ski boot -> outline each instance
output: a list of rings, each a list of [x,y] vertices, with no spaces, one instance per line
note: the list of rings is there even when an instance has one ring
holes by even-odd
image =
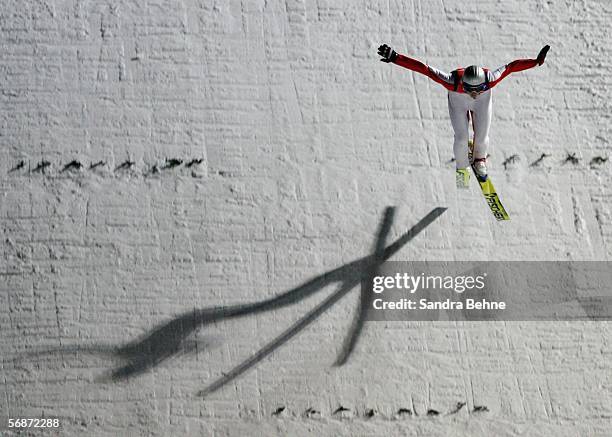
[[[456,172],[456,184],[457,188],[465,189],[469,188],[470,173],[469,172],[467,168],[462,168],[464,169],[457,169]]]
[[[473,160],[472,166],[477,178],[480,182],[484,182],[486,181],[488,176],[487,172],[486,163],[486,158],[477,158]]]

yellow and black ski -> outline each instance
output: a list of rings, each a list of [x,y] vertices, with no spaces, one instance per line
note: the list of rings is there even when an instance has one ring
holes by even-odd
[[[488,176],[485,181],[481,181],[472,166],[475,177],[479,184],[482,192],[489,207],[496,220],[500,221],[505,220],[510,220],[509,216],[501,202],[492,182],[490,177]],[[470,140],[468,145],[469,151],[470,163],[473,150],[473,142]]]
[[[487,180],[483,182],[476,177],[486,201],[488,205],[496,220],[500,221],[505,220],[509,220],[510,218],[499,198],[491,181],[490,177],[487,177]]]

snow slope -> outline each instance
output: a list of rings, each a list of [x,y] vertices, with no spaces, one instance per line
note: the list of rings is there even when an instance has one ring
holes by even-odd
[[[388,242],[402,235],[437,206],[449,209],[392,257],[396,260],[609,260],[612,252],[610,146],[612,7],[607,1],[536,1],[476,2],[276,0],[186,1],[12,0],[0,4],[0,232],[0,353],[2,360],[0,431],[9,418],[60,416],[64,435],[558,435],[608,435],[612,419],[610,323],[367,323],[346,365],[333,366],[355,311],[358,287],[291,340],[242,375],[206,397],[197,396],[202,389],[254,353],[334,291],[332,287],[282,308],[200,326],[190,326],[200,308],[260,301],[294,288],[311,278],[370,253],[386,207],[397,206]],[[535,57],[544,43],[552,46],[544,66],[511,76],[495,88],[490,171],[512,221],[495,223],[475,185],[468,193],[456,193],[452,162],[452,136],[444,89],[422,76],[378,61],[376,49],[382,42],[444,70],[477,63],[493,68],[520,57]],[[140,355],[169,358],[132,378],[109,380],[107,372]],[[144,345],[150,349],[116,350],[190,310],[195,314]]]

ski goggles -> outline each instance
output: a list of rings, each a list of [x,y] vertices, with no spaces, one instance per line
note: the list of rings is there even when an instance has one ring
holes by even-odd
[[[468,93],[477,92],[481,92],[485,91],[488,87],[486,82],[478,85],[472,85],[465,83],[463,83],[463,87],[464,91]]]

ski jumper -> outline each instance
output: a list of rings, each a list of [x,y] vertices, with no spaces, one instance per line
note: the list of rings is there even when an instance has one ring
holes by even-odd
[[[522,59],[516,60],[493,71],[483,68],[486,76],[486,90],[474,98],[464,91],[462,80],[464,69],[460,68],[448,73],[427,65],[417,60],[399,54],[393,63],[426,76],[438,83],[448,90],[448,103],[449,113],[454,132],[454,143],[453,148],[457,169],[469,167],[469,163],[467,147],[469,136],[467,112],[472,111],[474,134],[474,158],[485,158],[489,142],[489,132],[492,114],[492,88],[511,73],[533,68],[538,65],[538,61],[534,59]]]

